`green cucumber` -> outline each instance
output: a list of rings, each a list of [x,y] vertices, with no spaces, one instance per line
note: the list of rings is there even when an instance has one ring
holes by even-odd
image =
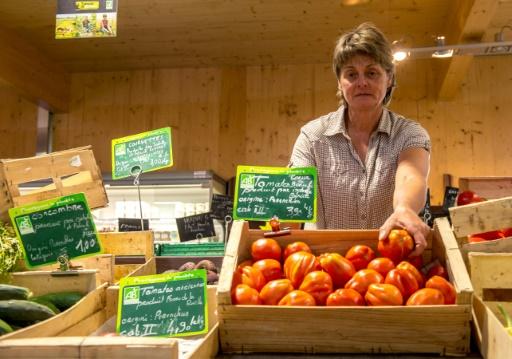
[[[0,284],[0,300],[19,299],[24,300],[28,299],[31,295],[32,294],[28,288],[17,286],[5,284]]]
[[[49,308],[43,305],[31,301],[23,300],[2,300],[0,303],[0,319],[7,321],[31,321],[44,320],[49,318],[55,315]]]
[[[29,300],[40,304],[45,306],[52,310],[55,314],[59,314],[61,312],[53,303],[48,300],[43,299],[45,298],[36,297],[32,297],[34,298],[30,298]]]
[[[9,333],[13,331],[12,327],[7,323],[4,321],[0,319],[0,336],[4,334]]]
[[[74,305],[77,302],[83,297],[83,294],[76,292],[60,292],[56,293],[50,293],[32,298],[31,299],[35,301],[43,300],[44,301],[50,302],[56,306],[59,310],[63,311]]]

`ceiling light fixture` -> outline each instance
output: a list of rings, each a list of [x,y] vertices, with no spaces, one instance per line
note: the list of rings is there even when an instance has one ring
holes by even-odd
[[[440,48],[438,49],[440,50],[433,51],[431,56],[435,58],[448,58],[452,57],[454,52],[453,48],[446,48],[445,43],[445,36],[437,36],[436,39],[436,47]]]

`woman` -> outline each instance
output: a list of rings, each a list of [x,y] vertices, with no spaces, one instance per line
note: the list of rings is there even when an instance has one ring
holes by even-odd
[[[380,228],[379,239],[384,239],[392,228],[405,228],[414,238],[416,245],[413,255],[420,255],[425,248],[429,227],[421,221],[418,215],[425,202],[429,166],[430,140],[426,131],[418,124],[390,111],[386,107],[390,102],[395,82],[395,72],[390,45],[380,30],[372,24],[364,23],[339,38],[334,53],[333,66],[338,82],[338,95],[342,102],[338,110],[310,122],[303,127],[294,147],[290,162],[292,167],[317,166],[319,187],[317,228],[360,229]]]

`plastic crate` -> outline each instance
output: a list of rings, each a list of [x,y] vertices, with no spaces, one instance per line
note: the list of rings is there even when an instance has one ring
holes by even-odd
[[[170,244],[155,244],[155,252],[157,256],[224,256],[225,247],[225,243],[199,243],[195,244],[179,243],[174,243]]]

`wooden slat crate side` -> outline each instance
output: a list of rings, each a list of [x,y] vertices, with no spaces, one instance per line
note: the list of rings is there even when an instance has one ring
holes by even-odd
[[[156,269],[156,257],[154,257],[150,259],[144,264],[138,266],[134,271],[130,272],[127,276],[130,277],[139,276],[143,276],[157,274]]]
[[[107,284],[104,284],[86,295],[72,307],[61,313],[51,318],[26,328],[21,329],[1,337],[0,341],[10,339],[33,338],[52,336],[56,336],[67,329],[82,321],[99,310],[105,307]]]
[[[144,255],[146,260],[147,261],[154,257],[154,248],[153,231],[133,231],[131,232],[100,232],[99,237],[105,253],[112,254],[117,256],[122,255]]]
[[[491,176],[487,177],[459,177],[459,191],[461,192],[467,190],[473,191],[481,197],[488,199],[495,199],[505,197],[512,196],[512,177],[496,177]]]
[[[465,243],[461,244],[461,252],[467,264],[468,259],[469,252],[501,253],[512,253],[512,237],[502,239],[482,242],[474,243]],[[463,242],[465,238],[460,241]]]
[[[483,297],[483,291],[486,289],[512,289],[512,253],[487,253],[471,252],[469,255],[471,278],[476,296]]]
[[[84,321],[79,322],[60,333],[56,336],[62,337],[66,337],[87,336],[92,333],[98,328],[102,326],[108,318],[106,315],[106,310],[102,309],[91,315],[83,320]]]
[[[55,358],[80,359],[80,346],[84,338],[68,337],[70,338],[43,338],[21,339],[4,340],[0,342],[0,357],[4,358],[21,359],[43,359]]]
[[[456,237],[464,237],[471,234],[480,233],[508,227],[512,227],[512,196],[504,198],[449,208],[450,216],[454,233]]]
[[[42,295],[52,292],[77,291],[85,294],[92,291],[96,288],[98,270],[94,269],[84,269],[78,271],[77,275],[63,276],[52,276],[52,271],[37,271],[17,272],[11,273],[12,284],[29,288],[35,296]]]
[[[137,359],[144,358],[149,356],[153,359],[179,359],[179,352],[178,343],[175,339],[163,338],[139,337],[85,337],[80,347],[80,359],[87,359],[105,358],[114,359]]]
[[[463,354],[469,351],[469,327],[470,305],[458,306],[387,307],[353,307],[337,308],[315,307],[308,308],[292,307],[248,306],[219,306],[221,344],[223,352],[235,352],[239,353],[256,352],[350,353],[437,353],[445,355]],[[442,324],[433,325],[432,318],[442,318]]]

